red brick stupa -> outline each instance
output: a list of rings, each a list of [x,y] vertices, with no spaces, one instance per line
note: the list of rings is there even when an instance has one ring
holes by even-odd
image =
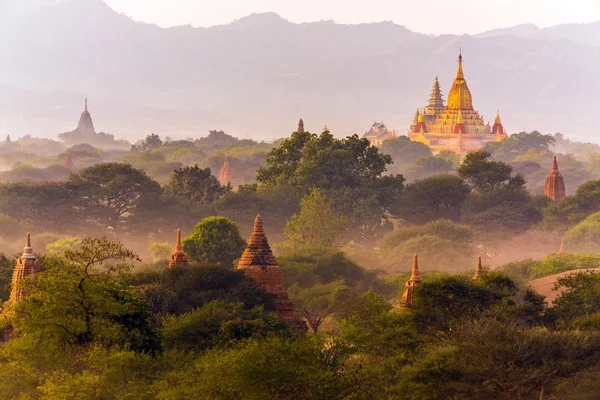
[[[245,275],[251,278],[268,293],[273,297],[277,309],[277,313],[291,326],[301,331],[307,331],[308,328],[305,322],[296,318],[294,314],[295,309],[293,304],[289,299],[287,292],[283,287],[281,275],[281,269],[269,246],[267,238],[263,228],[263,221],[259,214],[255,220],[252,234],[248,242],[248,245],[242,256],[238,265],[238,269],[244,271]]]
[[[225,158],[224,163],[220,171],[219,179],[219,183],[223,186],[226,186],[231,183],[232,177],[228,158],[226,155]]]
[[[480,279],[484,273],[483,267],[482,264],[482,260],[480,256],[478,259],[478,265],[477,265],[474,277],[471,279],[474,281],[476,281]]]
[[[565,187],[564,180],[558,169],[557,157],[554,155],[552,168],[545,182],[544,195],[556,201],[560,201],[566,197],[566,192]]]
[[[22,285],[23,280],[28,277],[33,277],[40,272],[40,268],[39,263],[33,252],[31,245],[30,233],[27,233],[26,238],[26,244],[22,256],[18,258],[16,266],[13,273],[12,282],[12,287],[10,297],[10,302],[18,302],[25,294]]]
[[[176,246],[172,255],[171,256],[169,264],[169,268],[173,269],[174,268],[183,267],[188,265],[188,260],[186,255],[183,249],[181,239],[181,230],[177,230]]]

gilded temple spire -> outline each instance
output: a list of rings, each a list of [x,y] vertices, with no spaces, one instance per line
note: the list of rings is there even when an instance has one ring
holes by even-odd
[[[460,79],[464,80],[463,64],[462,49],[463,48],[459,48],[458,68],[456,79]]]

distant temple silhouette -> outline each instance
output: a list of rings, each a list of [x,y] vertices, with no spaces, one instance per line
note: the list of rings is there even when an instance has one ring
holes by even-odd
[[[558,201],[564,199],[566,196],[566,192],[564,180],[562,176],[559,171],[558,166],[557,158],[558,157],[554,156],[551,170],[546,180],[544,190],[544,195],[548,197],[553,200]]]

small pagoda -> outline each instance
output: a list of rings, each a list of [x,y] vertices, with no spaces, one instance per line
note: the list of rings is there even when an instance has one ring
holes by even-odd
[[[220,171],[219,178],[219,182],[222,186],[226,186],[230,184],[232,180],[232,176],[229,161],[227,156],[225,156],[224,164],[223,165]]]
[[[183,249],[181,238],[181,230],[178,229],[177,232],[176,243],[174,251],[170,258],[169,267],[170,269],[174,269],[187,266],[188,264],[188,260],[186,255]]]
[[[28,277],[35,277],[36,274],[40,272],[40,268],[39,263],[32,251],[30,233],[27,233],[26,238],[26,242],[22,256],[18,258],[13,274],[10,297],[10,302],[16,303],[20,301],[25,294],[25,293],[22,287],[23,280]]]
[[[472,280],[475,281],[479,280],[483,275],[484,274],[484,270],[482,264],[482,258],[480,257],[478,257],[478,263],[475,271],[475,275],[473,276]]]
[[[557,158],[555,155],[553,159],[553,164],[550,172],[546,180],[544,190],[544,195],[555,201],[560,201],[566,197],[566,192],[564,180],[562,176],[559,171],[558,166]]]
[[[401,303],[406,306],[413,306],[414,294],[416,288],[422,281],[420,275],[418,259],[418,255],[415,253],[413,264],[411,276],[405,284],[405,290],[401,298]]]
[[[289,299],[288,294],[283,286],[280,267],[270,248],[263,226],[262,216],[258,215],[255,220],[253,230],[246,249],[241,257],[237,268],[245,273],[245,275],[251,278],[262,288],[271,295],[274,300],[278,314],[291,326],[300,331],[306,332],[308,328],[305,321],[298,319],[294,313],[295,309],[293,304]]]
[[[304,122],[302,118],[301,118],[298,123],[297,131],[295,132],[300,133],[305,133]]]
[[[94,134],[96,133],[92,119],[91,115],[88,109],[88,100],[86,97],[84,106],[84,110],[81,115],[78,125],[75,131],[82,134]]]

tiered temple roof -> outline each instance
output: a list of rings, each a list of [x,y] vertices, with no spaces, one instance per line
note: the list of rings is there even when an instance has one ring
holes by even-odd
[[[244,271],[245,275],[251,278],[268,293],[273,297],[276,305],[278,314],[289,324],[293,327],[302,331],[306,331],[308,329],[305,322],[296,318],[294,313],[295,309],[293,304],[289,299],[287,292],[283,286],[281,275],[281,269],[277,261],[270,248],[263,226],[262,218],[259,214],[255,219],[253,231],[246,248],[238,264],[238,269]]]
[[[553,164],[550,172],[545,182],[544,195],[556,201],[563,200],[566,196],[566,192],[564,180],[558,169],[557,157],[555,155],[553,159]]]
[[[12,281],[10,299],[11,302],[18,302],[25,294],[22,285],[23,280],[28,277],[34,277],[40,270],[38,261],[34,254],[31,245],[31,240],[30,233],[27,233],[26,238],[26,242],[22,256],[18,258],[13,274]]]
[[[372,146],[380,146],[386,140],[397,138],[397,134],[394,130],[390,131],[383,122],[375,122],[369,130],[362,137],[368,139]]]
[[[413,264],[411,276],[405,284],[405,290],[402,296],[401,301],[404,305],[409,306],[413,306],[414,292],[416,288],[422,281],[420,275],[418,259],[418,255],[415,253]]]
[[[181,230],[178,229],[177,232],[176,243],[174,251],[171,256],[169,264],[169,268],[174,269],[174,268],[183,267],[188,265],[188,260],[186,255],[183,249],[181,238]]]
[[[463,68],[463,58],[460,52],[458,62],[458,70],[448,97],[448,103],[445,107],[438,78],[435,78],[428,104],[424,111],[418,111],[409,129],[409,136],[411,140],[420,142],[429,146],[435,154],[445,150],[456,152],[461,156],[469,152],[481,149],[490,141],[500,141],[507,137],[498,115],[494,132],[488,123],[485,123],[483,117],[473,107],[472,95],[465,78]],[[462,144],[459,145],[459,134],[462,134]]]

